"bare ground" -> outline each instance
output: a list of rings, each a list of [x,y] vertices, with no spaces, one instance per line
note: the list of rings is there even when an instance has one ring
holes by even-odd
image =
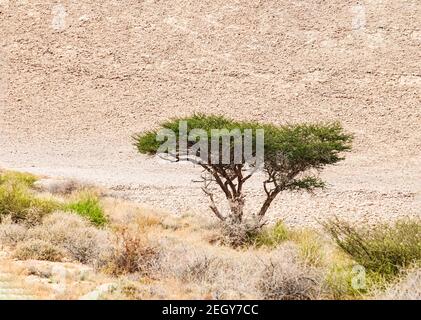
[[[356,136],[354,150],[342,164],[329,169],[323,174],[331,187],[315,195],[286,193],[280,197],[268,215],[272,218],[284,218],[288,224],[310,224],[321,218],[335,214],[363,222],[421,215],[421,24],[421,3],[417,0],[325,1],[235,1],[228,4],[223,1],[133,1],[17,1],[0,0],[0,166],[53,176],[72,177],[106,185],[117,195],[180,213],[187,211],[202,212],[206,210],[206,200],[200,191],[200,185],[191,182],[198,170],[186,165],[180,167],[161,164],[136,154],[131,144],[131,134],[153,127],[169,117],[197,112],[217,113],[240,119],[251,119],[280,124],[290,122],[338,120]],[[255,210],[261,200],[258,194],[260,185],[257,178],[251,184],[250,210]]]

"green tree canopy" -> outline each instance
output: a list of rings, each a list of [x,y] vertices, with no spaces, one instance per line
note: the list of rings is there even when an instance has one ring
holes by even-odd
[[[253,175],[249,168],[258,165],[258,148],[259,142],[263,147],[264,153],[261,157],[260,169],[264,171],[266,178],[263,182],[263,189],[267,196],[259,212],[253,215],[258,221],[262,219],[274,198],[282,191],[303,189],[308,190],[323,187],[324,183],[318,177],[314,175],[314,171],[320,171],[324,166],[334,164],[344,159],[342,153],[351,149],[352,135],[345,133],[340,123],[293,124],[280,126],[243,121],[235,121],[222,116],[198,114],[190,117],[178,118],[165,122],[156,130],[143,133],[134,136],[136,146],[139,152],[145,154],[158,154],[163,141],[173,140],[173,146],[171,152],[175,159],[179,160],[183,159],[194,162],[203,167],[205,174],[203,178],[205,185],[203,189],[210,198],[212,211],[223,221],[228,217],[233,221],[241,222],[243,217],[243,210],[245,198],[242,185]],[[228,216],[223,215],[217,207],[209,187],[211,183],[216,183],[224,193],[230,205],[231,211]],[[222,144],[216,149],[212,148],[212,142],[224,140],[229,144],[224,150]],[[242,152],[241,158],[235,158],[233,150],[240,145]],[[250,154],[246,154],[245,146],[248,140],[251,144]],[[223,162],[222,156],[225,150],[229,153],[228,161]],[[191,157],[181,157],[186,152],[191,152]],[[199,141],[204,142],[201,149],[197,147]],[[263,140],[259,132],[265,133]],[[162,132],[168,139],[162,139]],[[160,141],[156,138],[161,136]]]

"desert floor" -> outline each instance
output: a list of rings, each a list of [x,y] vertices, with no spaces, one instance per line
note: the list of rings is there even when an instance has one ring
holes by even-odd
[[[267,216],[272,219],[283,218],[287,224],[307,225],[334,214],[365,223],[421,214],[421,4],[420,0],[312,1],[205,1],[181,0],[168,2],[156,1],[14,1],[0,0],[0,166],[52,176],[70,177],[106,185],[117,195],[177,213],[189,211],[208,214],[207,200],[200,190],[201,185],[193,182],[199,171],[191,166],[162,164],[137,154],[132,145],[131,134],[152,128],[167,118],[199,112],[222,114],[238,119],[251,119],[279,124],[309,121],[341,121],[348,132],[355,133],[354,149],[340,165],[327,169],[323,174],[330,187],[313,195],[288,193],[280,196]],[[259,176],[250,185],[249,210],[256,210],[261,199]]]

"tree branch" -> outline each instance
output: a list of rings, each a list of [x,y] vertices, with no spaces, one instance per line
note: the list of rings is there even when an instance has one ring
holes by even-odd
[[[227,199],[232,199],[233,197],[230,191],[221,179],[216,171],[212,170],[212,168],[205,166],[207,165],[201,164],[200,164],[202,167],[214,177],[216,182],[221,188],[225,194]]]
[[[223,221],[226,219],[220,212],[215,203],[213,193],[205,186],[206,187],[202,187],[202,189],[205,193],[210,199],[211,203],[209,207],[220,220]]]

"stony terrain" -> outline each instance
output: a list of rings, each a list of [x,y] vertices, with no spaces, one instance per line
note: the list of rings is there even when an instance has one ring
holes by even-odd
[[[197,170],[186,165],[180,167],[161,164],[136,154],[131,143],[131,134],[153,127],[169,117],[197,112],[217,113],[241,119],[251,119],[279,124],[289,122],[338,120],[356,136],[354,149],[345,162],[323,173],[331,188],[316,195],[288,194],[281,196],[270,213],[270,217],[281,217],[291,224],[307,224],[334,213],[360,221],[421,215],[421,2],[417,0],[351,0],[212,1],[179,0],[167,2],[149,0],[91,1],[0,1],[0,166],[54,176],[73,177],[103,184],[112,188],[116,194],[177,212],[206,210],[206,200],[200,191],[200,185],[192,183]],[[249,203],[253,209],[260,200],[257,193],[259,185],[256,178],[251,191],[254,197]]]

